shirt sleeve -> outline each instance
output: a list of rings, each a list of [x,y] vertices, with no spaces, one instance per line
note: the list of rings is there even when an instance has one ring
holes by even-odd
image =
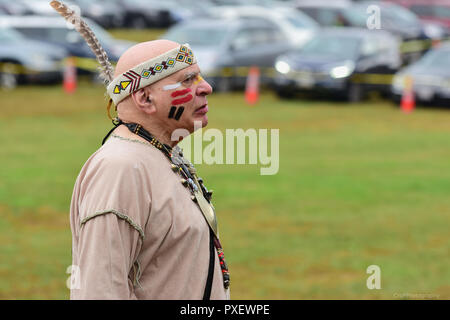
[[[112,212],[107,212],[92,219],[85,223],[80,230],[77,255],[78,257],[79,283],[78,288],[72,288],[71,293],[71,299],[136,299],[134,292],[134,287],[137,275],[133,270],[133,267],[140,244],[140,234],[125,221]]]
[[[121,157],[110,159],[102,159],[92,165],[84,177],[80,187],[80,195],[77,200],[79,210],[76,230],[77,244],[74,248],[80,279],[78,289],[71,289],[71,299],[135,299],[134,288],[138,281],[139,253],[145,235],[144,230],[150,211],[151,199],[147,181],[138,162]]]

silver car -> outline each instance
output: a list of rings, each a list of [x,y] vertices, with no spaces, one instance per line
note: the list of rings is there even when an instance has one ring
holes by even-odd
[[[14,87],[19,83],[37,82],[38,83],[59,81],[61,79],[64,66],[63,62],[67,54],[65,50],[59,47],[37,41],[27,39],[15,30],[7,28],[0,27],[0,42],[3,44],[0,47],[0,86],[9,88]]]

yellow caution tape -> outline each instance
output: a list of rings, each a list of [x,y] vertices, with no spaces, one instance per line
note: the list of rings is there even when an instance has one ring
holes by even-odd
[[[393,82],[392,81],[394,75],[392,74],[377,74],[365,73],[367,74],[361,73],[356,73],[351,77],[350,81],[356,83],[364,84],[383,85],[389,85]]]
[[[18,63],[14,62],[0,62],[0,73],[3,73],[17,75],[32,74],[36,74],[39,72],[28,70],[22,65]]]

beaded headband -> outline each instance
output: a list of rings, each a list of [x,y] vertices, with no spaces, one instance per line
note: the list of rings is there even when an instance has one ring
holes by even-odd
[[[124,73],[118,76],[111,81],[107,87],[107,93],[116,105],[132,93],[138,90],[162,79],[178,71],[188,67],[197,62],[188,44],[183,44],[156,57],[148,60],[136,66]]]

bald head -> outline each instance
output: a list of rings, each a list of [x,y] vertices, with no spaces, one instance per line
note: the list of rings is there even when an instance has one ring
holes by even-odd
[[[143,62],[158,56],[166,52],[179,46],[181,44],[168,40],[155,40],[151,41],[140,43],[133,46],[123,53],[118,62],[116,66],[115,71],[114,77],[115,77],[142,63]]]
[[[177,129],[184,129],[190,132],[194,132],[196,120],[201,122],[203,128],[209,122],[206,113],[208,112],[207,97],[212,91],[211,87],[200,75],[200,70],[193,52],[187,44],[181,45],[175,42],[167,40],[156,40],[137,44],[126,51],[120,58],[115,70],[115,78],[108,86],[108,94],[116,105],[119,118],[126,123],[138,123],[158,138],[165,143],[172,145],[171,135]],[[174,110],[178,110],[174,117]]]

